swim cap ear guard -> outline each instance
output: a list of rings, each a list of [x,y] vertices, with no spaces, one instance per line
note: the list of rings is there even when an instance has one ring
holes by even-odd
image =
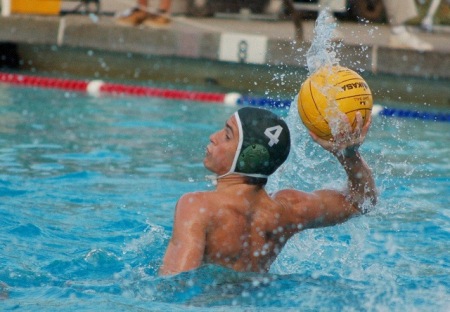
[[[264,167],[269,165],[270,156],[268,151],[263,145],[259,144],[252,144],[243,150],[240,154],[237,160],[236,167],[236,171],[241,172],[250,172],[258,170],[258,165],[262,164]]]
[[[236,173],[251,177],[266,178],[274,172],[287,159],[290,149],[290,133],[286,123],[277,115],[265,109],[250,107],[244,107],[236,112],[235,116],[239,131],[239,141],[232,166],[227,174]]]

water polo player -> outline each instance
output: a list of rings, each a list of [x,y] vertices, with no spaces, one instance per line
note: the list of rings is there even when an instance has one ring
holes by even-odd
[[[361,213],[367,205],[373,205],[376,201],[376,190],[372,173],[357,149],[363,142],[370,126],[370,120],[363,126],[361,115],[357,115],[357,125],[353,131],[350,126],[333,141],[326,141],[311,133],[312,138],[322,147],[334,155],[347,173],[348,181],[345,191],[327,190],[319,190],[309,193],[298,190],[288,189],[282,190],[270,195],[263,189],[268,177],[287,159],[290,149],[290,137],[289,130],[285,122],[275,114],[265,109],[246,107],[239,110],[228,119],[223,129],[211,135],[204,160],[204,166],[216,175],[216,190],[210,191],[187,193],[181,197],[176,206],[172,235],[159,274],[173,274],[197,268],[204,263],[211,263],[231,268],[237,271],[267,272],[271,264],[291,236],[305,229],[332,225],[343,222],[353,216]]]

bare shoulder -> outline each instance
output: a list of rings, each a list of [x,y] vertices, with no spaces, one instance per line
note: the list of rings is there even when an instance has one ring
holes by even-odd
[[[272,198],[276,201],[287,207],[292,207],[304,204],[306,205],[312,201],[317,200],[317,195],[314,193],[310,193],[293,189],[285,189],[277,192],[272,195]]]
[[[176,214],[178,215],[183,214],[187,218],[199,217],[210,218],[215,215],[219,209],[224,207],[226,202],[227,202],[227,198],[217,192],[213,191],[203,191],[201,192],[197,192],[187,193],[181,196],[176,206]]]
[[[309,215],[311,210],[310,208],[315,206],[314,202],[315,194],[292,189],[285,189],[279,191],[272,195],[274,201],[281,205],[282,209],[281,217],[282,223],[289,224],[295,224],[305,226],[309,221],[311,217]]]
[[[211,192],[194,192],[190,193],[187,193],[181,196],[176,205],[176,216],[185,219],[183,220],[190,219],[197,219],[203,215],[210,205],[212,201],[212,196]]]
[[[309,228],[333,225],[344,221],[353,215],[357,214],[358,210],[349,203],[343,193],[335,190],[319,190],[309,193],[296,190],[288,190],[279,191],[273,195],[273,199],[283,205],[286,219],[294,223],[301,223],[304,228]]]
[[[208,201],[209,197],[210,197],[209,192],[194,192],[190,193],[187,193],[181,196],[177,204],[177,206],[191,206],[189,207],[200,205],[204,203],[206,201]]]

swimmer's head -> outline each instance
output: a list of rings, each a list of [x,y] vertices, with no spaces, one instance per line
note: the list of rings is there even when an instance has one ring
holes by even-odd
[[[233,163],[228,174],[237,173],[246,176],[258,178],[266,178],[277,170],[280,165],[287,159],[290,149],[290,133],[287,124],[277,115],[265,109],[250,107],[245,107],[238,110],[235,114],[236,122],[238,126],[239,136],[239,141]]]

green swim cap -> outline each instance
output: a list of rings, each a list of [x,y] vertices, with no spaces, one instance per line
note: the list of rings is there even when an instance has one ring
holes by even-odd
[[[255,177],[266,178],[277,170],[276,169],[287,159],[290,149],[290,133],[287,124],[277,115],[265,109],[250,107],[245,107],[238,110],[235,115],[239,131],[239,142],[233,163],[229,173],[237,173],[248,176]]]

